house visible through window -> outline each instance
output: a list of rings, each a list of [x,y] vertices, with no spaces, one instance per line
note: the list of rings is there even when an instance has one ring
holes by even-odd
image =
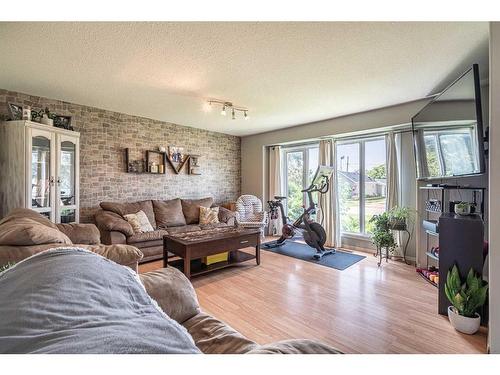
[[[340,226],[343,233],[369,234],[372,230],[372,225],[369,221],[372,216],[384,212],[386,207],[386,148],[385,137],[378,137],[337,143],[337,162],[336,160],[340,221]]]
[[[296,219],[303,213],[303,206],[308,204],[306,194],[300,191],[304,189],[309,185],[318,165],[319,149],[318,143],[310,145],[285,149],[283,155],[284,162],[283,177],[287,199],[284,203],[288,217],[292,220]],[[316,199],[314,203],[318,203]]]

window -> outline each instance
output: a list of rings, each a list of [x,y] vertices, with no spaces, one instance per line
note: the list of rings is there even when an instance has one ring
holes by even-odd
[[[339,198],[340,228],[343,233],[369,234],[372,230],[372,224],[368,222],[372,216],[384,212],[386,207],[386,153],[385,136],[360,140],[337,143],[337,183]]]
[[[425,131],[423,136],[426,156],[426,165],[429,177],[437,177],[474,174],[479,170],[479,165],[478,158],[474,152],[477,148],[474,142],[474,128],[465,127],[449,130],[437,130]]]
[[[318,165],[319,157],[319,146],[316,144],[312,145],[290,148],[284,150],[283,159],[284,157],[284,182],[287,199],[285,202],[285,208],[287,216],[292,220],[296,219],[303,213],[303,206],[308,204],[306,194],[300,191],[304,189],[309,185]],[[317,198],[313,196],[315,200]]]

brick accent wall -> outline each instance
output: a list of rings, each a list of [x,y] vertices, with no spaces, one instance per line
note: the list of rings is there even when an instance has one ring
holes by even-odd
[[[217,203],[233,201],[240,195],[241,179],[240,170],[241,158],[240,141],[239,137],[174,124],[41,97],[0,89],[0,113],[8,114],[7,102],[30,106],[37,109],[48,106],[51,112],[72,116],[72,125],[80,134],[80,214],[82,222],[93,222],[93,215],[101,201],[134,201],[150,199],[193,198],[213,196]],[[187,175],[187,165],[177,176],[168,165],[165,175],[131,174],[125,172],[125,148],[129,147],[133,150],[131,159],[145,158],[145,150],[170,145],[184,147],[184,153],[201,155],[199,160],[201,175]]]

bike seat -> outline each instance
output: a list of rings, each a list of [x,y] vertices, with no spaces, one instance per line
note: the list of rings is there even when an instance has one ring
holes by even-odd
[[[284,196],[274,196],[275,199],[281,200],[285,200],[288,198]]]

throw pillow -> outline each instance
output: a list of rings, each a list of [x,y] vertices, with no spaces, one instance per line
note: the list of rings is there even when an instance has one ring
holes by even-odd
[[[202,206],[208,208],[212,206],[213,202],[213,198],[209,197],[208,198],[196,199],[181,199],[182,207],[186,222],[186,224],[195,224],[199,222],[200,212],[199,207]]]
[[[218,206],[212,208],[208,208],[201,206],[199,207],[200,211],[199,224],[202,225],[219,223],[218,214],[219,210]]]
[[[138,213],[124,215],[124,217],[129,223],[132,227],[134,231],[135,234],[147,232],[151,232],[154,230],[151,224],[148,219],[147,215],[142,211],[136,212]]]

